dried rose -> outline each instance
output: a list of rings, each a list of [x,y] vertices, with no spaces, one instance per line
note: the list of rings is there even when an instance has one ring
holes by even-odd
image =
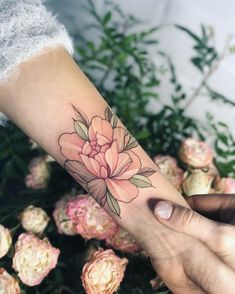
[[[87,263],[85,265],[82,272],[82,282],[84,287],[87,294],[111,294],[115,292],[118,288],[124,276],[125,269],[128,262],[125,258],[122,259],[116,255],[111,249],[103,251],[99,249],[93,256],[91,260]]]
[[[21,293],[19,285],[16,279],[7,272],[4,268],[0,268],[0,293],[5,294],[19,294]]]
[[[159,155],[153,158],[153,159],[160,169],[161,173],[166,176],[173,185],[178,189],[179,189],[181,184],[183,180],[183,175],[184,173],[182,169],[178,167],[176,159],[170,156],[165,156]]]
[[[33,234],[29,233],[22,233],[19,237],[16,243],[15,248],[15,253],[13,259],[13,267],[18,274],[19,277],[23,283],[29,286],[34,286],[40,284],[42,281],[48,274],[56,265],[60,251],[57,249],[51,246],[50,242],[46,239],[41,240]]]
[[[89,239],[94,238],[99,239],[105,239],[110,237],[114,235],[118,230],[118,225],[114,219],[90,196],[88,194],[84,195],[79,195],[74,199],[68,202],[66,212],[68,216],[76,226],[77,232],[82,235],[85,239]]]
[[[25,181],[25,183],[28,188],[37,189],[42,189],[47,187],[50,177],[50,170],[49,166],[47,162],[47,156],[40,156],[31,160],[30,164],[29,165],[29,169],[30,173],[26,176]]]
[[[142,251],[141,247],[139,245],[136,241],[127,231],[120,227],[117,233],[111,237],[106,239],[106,245],[111,247],[117,250],[119,250],[123,252],[132,253],[138,253]]]
[[[213,161],[213,157],[214,157],[212,149],[204,142],[198,140],[194,138],[188,138],[182,142],[179,152],[179,155],[182,161],[188,165],[196,168],[200,168],[210,166]]]
[[[185,178],[182,185],[183,190],[187,196],[191,196],[197,194],[206,194],[210,192],[211,186],[212,185],[213,177],[211,176],[199,169],[200,170],[194,170],[190,173],[187,172],[185,175]]]
[[[66,213],[67,203],[72,200],[72,197],[68,195],[66,195],[58,201],[56,202],[55,207],[53,214],[53,217],[55,221],[57,227],[58,233],[62,234],[71,235],[76,235],[77,233],[76,226],[69,218]]]
[[[6,228],[2,225],[0,225],[0,258],[1,258],[6,255],[8,251],[11,246],[12,242],[12,238],[9,229]]]
[[[39,234],[43,233],[43,232],[47,226],[49,221],[49,218],[46,213],[42,208],[36,207],[32,205],[30,205],[22,211],[19,217],[22,225],[25,230],[32,233]]]

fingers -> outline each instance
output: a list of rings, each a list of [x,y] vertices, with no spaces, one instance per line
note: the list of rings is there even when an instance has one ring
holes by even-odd
[[[235,275],[234,271],[227,266],[211,251],[207,247],[199,248],[194,248],[190,253],[188,257],[188,262],[185,263],[185,272],[188,278],[204,291],[205,293],[209,293],[214,294],[221,293],[226,294],[235,293]]]
[[[186,200],[192,209],[203,215],[221,222],[226,222],[230,223],[234,217],[235,211],[235,195],[233,194],[208,194],[206,195],[194,195],[190,197],[186,197],[188,198]]]
[[[184,240],[185,244],[184,245],[185,249],[184,253],[177,256],[173,259],[158,263],[158,259],[155,268],[168,287],[176,294],[200,294],[207,293],[214,294],[221,293],[226,294],[235,293],[235,276],[233,271],[219,260],[218,257],[199,241],[189,237]]]
[[[163,201],[159,201],[155,207],[154,213],[160,223],[164,225],[168,228],[176,232],[183,233],[201,241],[203,243],[219,257],[223,262],[227,264],[230,268],[235,270],[235,256],[234,252],[235,244],[235,230],[234,226],[219,223],[208,219],[202,216],[196,212],[190,209],[175,205],[169,202]]]
[[[219,224],[206,218],[202,216],[196,212],[190,209],[182,207],[183,206],[173,205],[172,203],[165,201],[159,201],[155,207],[154,213],[158,220],[167,227],[176,231],[180,233],[184,233],[193,237],[201,241],[206,244],[208,243],[208,236],[212,237],[213,232],[218,225]]]

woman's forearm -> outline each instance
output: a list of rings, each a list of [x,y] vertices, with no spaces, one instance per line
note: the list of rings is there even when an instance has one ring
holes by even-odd
[[[136,237],[141,242],[151,238],[151,234],[153,223],[159,231],[164,230],[160,224],[156,225],[150,207],[155,199],[166,199],[186,206],[184,199],[176,189],[163,177],[154,163],[111,111],[103,98],[85,76],[64,48],[51,49],[27,62],[20,64],[20,74],[18,79],[0,87],[0,107],[4,113],[60,163],[107,211],[113,215],[119,223]]]

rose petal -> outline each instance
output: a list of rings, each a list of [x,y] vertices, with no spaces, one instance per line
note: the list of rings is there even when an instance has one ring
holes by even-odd
[[[82,149],[86,141],[85,141],[82,139],[74,132],[75,133],[66,133],[60,136],[59,140],[59,144],[61,148],[61,152],[65,158],[72,160],[80,160],[80,155],[79,155],[82,151]]]
[[[88,191],[90,195],[94,197],[95,199],[99,199],[103,198],[106,193],[106,191],[107,187],[104,179],[96,179],[92,180],[88,183],[87,184]]]
[[[110,173],[111,175],[114,171],[117,165],[119,153],[118,155],[118,148],[117,141],[114,141],[111,146],[105,153],[105,158],[107,163],[110,168]]]
[[[121,154],[127,154],[131,160],[131,164],[129,165],[127,169],[122,169],[120,173],[118,174],[115,172],[113,175],[114,178],[115,176],[115,179],[129,179],[133,176],[138,173],[141,167],[141,163],[139,157],[132,151],[127,151]]]
[[[127,180],[121,180],[109,179],[105,179],[106,183],[109,190],[112,195],[116,200],[121,201],[126,203],[130,202],[135,198],[138,196],[138,188]]]
[[[113,141],[117,140],[118,147],[118,151],[121,152],[125,148],[126,144],[127,143],[125,139],[127,134],[127,131],[124,129],[120,127],[116,127],[113,131]]]
[[[89,157],[85,155],[81,154],[81,158],[84,164],[90,173],[91,173],[97,177],[100,177],[100,167],[101,167],[98,161],[93,158]]]
[[[119,153],[118,157],[118,161],[116,167],[117,168],[113,171],[114,172],[110,174],[110,177],[115,177],[119,175],[124,173],[128,168],[130,165],[132,161],[130,157],[127,153]]]
[[[73,161],[67,160],[64,165],[65,169],[72,173],[74,173],[76,176],[77,177],[81,178],[83,182],[88,182],[93,179],[95,178],[95,176],[87,170],[87,169],[81,162],[77,161]]]
[[[94,116],[96,117],[93,117],[91,124],[89,127],[88,134],[90,141],[96,140],[97,138],[97,133],[102,134],[102,136],[106,138],[110,142],[112,142],[113,130],[113,129],[110,123],[104,119],[100,118],[102,117]]]

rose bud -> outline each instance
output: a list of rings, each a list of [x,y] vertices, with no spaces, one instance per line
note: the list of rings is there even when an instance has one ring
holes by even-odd
[[[20,221],[23,227],[26,231],[31,232],[36,234],[40,234],[43,233],[43,232],[47,226],[49,221],[49,218],[46,213],[42,208],[36,207],[32,205],[29,206],[23,210],[19,216]]]
[[[154,161],[158,166],[162,174],[166,176],[171,183],[178,189],[179,189],[181,184],[183,180],[183,175],[184,173],[182,169],[178,167],[176,159],[170,156],[165,156],[159,155],[153,158]]]
[[[19,285],[16,279],[7,272],[4,268],[0,268],[0,293],[5,294],[19,294],[21,293]]]
[[[135,254],[135,253],[139,253],[143,250],[141,248],[136,241],[127,231],[120,227],[117,233],[111,237],[107,238],[106,241],[106,245],[111,247],[114,249],[119,250],[123,252]]]
[[[114,235],[118,230],[118,225],[114,219],[88,194],[84,195],[79,195],[74,199],[68,202],[66,212],[68,216],[76,226],[77,232],[86,239],[95,238],[99,240],[106,239]]]
[[[25,179],[25,183],[28,188],[37,189],[43,189],[47,187],[50,177],[50,168],[47,162],[47,156],[41,156],[35,158],[30,161],[29,166],[29,173],[26,177]]]
[[[85,264],[84,268],[83,266],[82,277],[81,275],[83,285],[87,294],[111,294],[115,292],[118,288],[124,276],[125,269],[128,262],[126,258],[121,258],[116,255],[111,249],[103,251],[104,250],[99,250],[95,252],[91,260]]]
[[[19,237],[16,243],[15,248],[15,253],[13,259],[13,269],[17,272],[19,277],[23,283],[29,286],[34,286],[40,284],[42,281],[56,265],[60,251],[57,249],[51,246],[50,242],[46,239],[41,240],[36,236],[30,233],[22,233]]]
[[[212,149],[204,142],[198,140],[194,138],[188,138],[182,142],[179,152],[180,159],[186,164],[195,168],[201,168],[209,166],[213,161],[213,157],[214,157]]]
[[[59,234],[71,235],[76,235],[77,233],[76,226],[68,217],[66,213],[66,210],[68,201],[71,201],[72,197],[68,195],[66,195],[58,201],[56,202],[55,207],[53,214],[53,217],[55,221],[57,228]]]
[[[210,192],[211,187],[213,179],[213,177],[200,170],[193,170],[192,173],[187,173],[185,174],[185,178],[183,182],[182,187],[184,192],[187,196],[191,196],[195,194],[206,194]]]
[[[0,225],[0,258],[4,257],[7,253],[9,249],[10,248],[12,243],[12,238],[9,229],[6,228],[2,225]]]

